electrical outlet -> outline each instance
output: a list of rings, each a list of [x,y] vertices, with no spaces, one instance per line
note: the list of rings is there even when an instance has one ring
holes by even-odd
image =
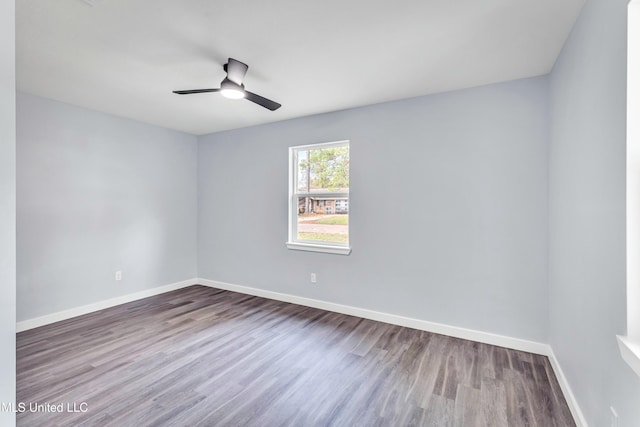
[[[317,278],[316,273],[311,273],[310,275],[310,279],[311,283],[315,284],[316,282],[317,284]]]
[[[117,281],[121,281],[122,279],[122,271],[116,271],[115,274],[115,280]]]
[[[619,427],[619,419],[618,415],[616,411],[613,407],[610,407],[610,411],[611,427]]]

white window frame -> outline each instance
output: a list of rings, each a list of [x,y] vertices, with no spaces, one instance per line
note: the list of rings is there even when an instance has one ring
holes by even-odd
[[[349,255],[351,251],[350,242],[350,236],[348,243],[344,243],[298,240],[298,197],[309,196],[323,198],[337,197],[349,199],[349,192],[315,193],[299,193],[297,190],[297,152],[306,150],[345,146],[350,146],[350,140],[343,140],[341,141],[329,142],[289,147],[289,209],[288,220],[289,220],[287,248],[290,249],[344,255]],[[350,216],[351,210],[346,214]]]
[[[627,282],[627,336],[618,336],[619,349],[624,360],[628,363],[638,376],[640,376],[640,266],[638,261],[640,257],[640,124],[637,119],[640,113],[640,0],[631,0],[628,5],[627,68],[627,142],[626,165],[626,260]]]

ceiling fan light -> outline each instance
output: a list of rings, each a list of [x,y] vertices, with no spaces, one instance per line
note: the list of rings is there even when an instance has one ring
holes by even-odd
[[[221,83],[221,94],[225,97],[231,99],[241,99],[245,97],[244,86],[231,81],[226,77]]]
[[[225,97],[231,99],[241,99],[245,97],[245,94],[243,90],[232,88],[225,88],[220,91],[220,93]]]

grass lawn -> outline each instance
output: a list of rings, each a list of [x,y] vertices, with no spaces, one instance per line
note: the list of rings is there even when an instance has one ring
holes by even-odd
[[[322,233],[302,232],[298,232],[298,240],[313,240],[326,242],[347,243],[348,239],[348,234],[338,234]]]
[[[341,225],[348,225],[348,215],[336,215],[338,216],[334,216],[323,218],[321,218],[313,222],[320,224]]]

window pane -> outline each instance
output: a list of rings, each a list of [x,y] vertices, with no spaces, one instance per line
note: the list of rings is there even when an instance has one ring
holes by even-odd
[[[348,243],[348,200],[344,198],[336,199],[324,198],[320,199],[312,197],[298,197],[297,235],[297,239],[301,241],[314,241],[330,243]]]
[[[298,192],[309,192],[309,171],[310,165],[308,160],[309,156],[309,152],[306,150],[298,150],[296,156],[296,167],[297,171],[296,176],[296,188]]]
[[[297,187],[298,191],[317,193],[338,192],[347,193],[349,188],[349,146],[338,146],[336,147],[313,148],[311,149],[298,151],[297,162]]]

